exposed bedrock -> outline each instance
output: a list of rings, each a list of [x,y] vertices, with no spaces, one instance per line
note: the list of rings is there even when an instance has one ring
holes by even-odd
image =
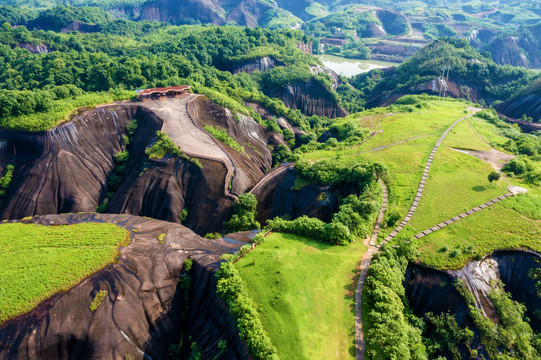
[[[521,96],[517,98],[506,101],[495,106],[496,109],[503,114],[509,116],[509,117],[518,119],[525,115],[535,120],[541,120],[541,94],[534,93]]]
[[[181,23],[191,19],[195,19],[199,20],[203,23],[210,23],[218,25],[223,25],[226,21],[222,14],[219,13],[220,8],[215,2],[196,0],[177,1],[173,0],[159,0],[144,3],[141,9],[139,20],[154,20],[162,22]]]
[[[454,277],[444,272],[427,268],[413,264],[409,264],[405,276],[405,286],[406,294],[409,304],[415,315],[422,316],[428,312],[435,314],[445,313],[449,312],[455,315],[458,325],[463,326],[469,324],[471,321],[468,314],[468,307],[466,302],[458,291],[454,288]]]
[[[528,57],[524,54],[524,50],[519,47],[519,38],[515,36],[505,35],[493,41],[488,47],[489,50],[495,63],[502,65],[506,65],[519,66],[529,68],[531,65]]]
[[[375,89],[371,97],[367,101],[366,106],[369,108],[392,105],[398,98],[408,94],[420,94],[425,93],[431,95],[438,95],[442,86],[436,78],[430,81],[420,83],[410,87],[405,90],[397,91],[392,91],[394,90],[381,87]],[[447,81],[447,89],[446,96],[454,98],[463,98],[476,103],[482,103],[491,104],[494,100],[491,96],[487,95],[484,91],[475,85],[461,79]],[[389,69],[387,72],[389,76],[393,76],[394,71]]]
[[[32,215],[95,211],[98,204],[102,202],[108,190],[107,181],[115,166],[114,155],[125,148],[122,137],[126,134],[125,125],[132,119],[138,119],[138,128],[132,141],[124,181],[109,203],[108,212],[117,213],[127,213],[180,223],[179,214],[186,207],[189,216],[183,223],[200,234],[221,230],[222,222],[230,217],[235,194],[240,195],[256,184],[271,166],[271,155],[266,146],[274,137],[252,119],[241,115],[237,122],[229,112],[203,97],[199,97],[189,105],[191,119],[196,123],[189,130],[176,129],[182,136],[198,132],[208,138],[208,143],[203,144],[188,139],[187,144],[194,144],[200,148],[180,148],[201,162],[202,170],[190,161],[166,156],[159,160],[149,160],[144,151],[153,141],[157,130],[161,129],[165,122],[152,111],[139,104],[110,105],[85,112],[70,122],[47,132],[33,134],[0,130],[0,166],[3,170],[8,163],[15,164],[15,175],[6,197],[0,205],[0,216],[4,219],[18,219]],[[215,125],[225,129],[245,149],[243,154],[214,139],[202,129],[206,125]],[[173,112],[165,121],[178,122],[178,113]],[[223,154],[221,159],[203,155],[214,153]],[[152,105],[158,108],[162,105],[162,101],[157,101]],[[191,121],[187,113],[185,121]],[[190,151],[198,151],[194,157]]]
[[[4,219],[16,219],[37,214],[49,214],[84,211],[95,211],[99,199],[105,192],[105,183],[114,166],[114,154],[123,150],[122,139],[127,122],[138,115],[144,117],[136,107],[124,106],[126,107],[105,107],[86,112],[73,121],[46,132],[38,133],[15,132],[0,130],[0,166],[4,169],[7,163],[15,164],[15,174],[9,189],[0,207],[0,216]]]
[[[355,189],[339,185],[331,187],[312,184],[305,185],[297,190],[295,184],[297,177],[296,173],[292,167],[285,167],[282,169],[277,169],[274,173],[263,179],[261,183],[257,185],[253,192],[258,200],[257,216],[257,220],[263,224],[267,220],[278,216],[280,217],[285,216],[293,219],[303,215],[315,217],[327,222],[331,220],[332,214],[338,210],[339,203],[339,199],[355,192]]]
[[[278,65],[282,64],[278,62],[271,56],[264,56],[266,57],[257,58],[255,59],[232,64],[226,69],[234,74],[241,73],[239,72],[251,73],[255,71],[263,72],[273,68]]]
[[[453,314],[457,323],[462,329],[467,326],[474,332],[473,347],[477,349],[481,354],[486,356],[484,349],[480,343],[477,329],[476,329],[468,312],[468,305],[462,296],[455,288],[453,284],[455,280],[454,276],[444,272],[431,269],[410,263],[407,268],[406,272],[404,285],[407,299],[411,309],[416,316],[422,317],[429,312],[438,315],[448,313]],[[462,358],[469,358],[469,351],[463,344],[459,344],[459,350]],[[427,335],[432,331],[428,322]],[[446,354],[450,356],[453,354]]]
[[[314,115],[325,116],[331,118],[342,117],[348,115],[347,111],[341,107],[328,89],[316,80],[311,79],[306,82],[290,84],[284,88],[278,89],[269,89],[265,90],[266,94],[271,97],[277,97],[284,102],[285,105],[292,109],[298,109],[308,116]]]
[[[536,281],[530,274],[535,270],[540,271],[541,267],[541,255],[532,252],[514,251],[501,251],[493,254],[492,257],[498,265],[498,269],[501,279],[505,286],[505,290],[511,294],[513,299],[526,305],[526,315],[530,320],[531,327],[536,331],[541,330],[541,315],[538,313],[541,308],[541,298],[538,294],[539,281]]]
[[[512,298],[526,306],[525,316],[530,319],[530,324],[535,331],[541,330],[541,318],[538,313],[541,306],[541,299],[538,295],[539,280],[534,279],[534,272],[541,272],[541,255],[530,251],[498,251],[480,261],[472,261],[459,270],[445,272],[431,269],[415,264],[409,264],[406,273],[404,286],[410,307],[417,316],[422,316],[428,312],[436,314],[449,312],[454,315],[459,326],[468,326],[473,329],[472,321],[468,313],[467,303],[453,285],[457,278],[461,280],[466,288],[473,296],[475,300],[475,305],[483,315],[498,322],[498,315],[489,297],[490,292],[501,282]]]
[[[242,194],[255,185],[260,178],[271,168],[272,160],[272,156],[267,146],[274,137],[274,133],[268,133],[265,128],[260,125],[253,119],[241,114],[238,115],[238,120],[234,119],[230,111],[215,104],[205,97],[199,97],[188,106],[189,113],[192,119],[197,119],[197,126],[204,129],[205,126],[217,126],[226,130],[228,134],[244,148],[244,153],[236,151],[230,147],[219,142],[217,143],[227,155],[233,165],[234,176],[231,180],[231,193],[238,195]]]
[[[188,355],[190,343],[195,342],[202,350],[204,358],[215,358],[219,351],[217,344],[221,340],[227,341],[227,349],[220,359],[248,359],[246,349],[238,335],[234,320],[230,317],[226,304],[216,296],[214,274],[219,264],[219,258],[223,253],[236,251],[240,245],[226,242],[222,239],[212,240],[201,238],[187,228],[177,224],[127,215],[95,214],[67,214],[36,217],[29,221],[39,224],[53,225],[86,222],[110,222],[131,230],[132,242],[121,250],[118,261],[91,276],[67,292],[54,296],[26,314],[10,320],[0,325],[0,359],[124,359],[128,354],[134,359],[168,359],[170,345],[179,343],[181,337],[185,337],[183,352]],[[183,263],[189,257],[195,261],[190,273],[191,280],[190,300],[187,314],[183,316],[185,295],[179,285],[179,277],[183,272]],[[98,290],[107,290],[107,295],[95,311],[90,311],[89,307]],[[160,233],[166,233],[163,244],[157,239]]]
[[[185,0],[181,1],[171,0],[157,0],[146,2],[142,5],[140,13],[139,20],[155,20],[163,22],[178,23],[184,23],[197,20],[203,23],[211,23],[217,25],[223,25],[228,21],[232,21],[240,25],[253,27],[258,26],[258,21],[265,16],[266,12],[276,6],[266,2],[255,0]]]

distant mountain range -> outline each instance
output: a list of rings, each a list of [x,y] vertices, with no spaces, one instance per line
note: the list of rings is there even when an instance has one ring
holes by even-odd
[[[402,62],[431,40],[441,36],[464,37],[480,52],[488,51],[495,63],[541,69],[541,3],[535,1],[520,3],[505,1],[492,1],[488,2],[468,1],[427,0],[414,2],[398,2],[383,0],[295,0],[89,0],[72,0],[69,7],[58,6],[66,1],[50,0],[0,0],[0,23],[9,22],[13,25],[26,25],[30,28],[91,32],[93,25],[106,23],[122,18],[138,21],[156,21],[174,24],[194,24],[237,25],[253,27],[282,28],[299,28],[318,40],[313,52],[323,52],[351,58],[371,58],[379,60]]]

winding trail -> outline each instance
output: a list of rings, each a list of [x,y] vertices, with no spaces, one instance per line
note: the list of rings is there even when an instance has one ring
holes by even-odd
[[[395,228],[380,244],[376,245],[378,234],[379,236],[380,227],[387,205],[387,189],[381,181],[380,183],[383,189],[384,200],[372,235],[370,241],[368,250],[364,254],[360,264],[360,273],[355,294],[355,344],[356,360],[364,360],[365,350],[365,341],[362,329],[362,292],[370,263],[374,254],[378,252],[382,246],[386,244],[394,238],[407,224],[412,218],[421,198],[430,168],[436,152],[448,134],[457,124],[463,120],[473,116],[483,109],[475,108],[468,108],[472,113],[465,116],[457,120],[446,129],[433,148],[430,154],[418,188],[416,196],[409,211],[398,227]]]
[[[381,208],[377,218],[373,233],[368,244],[364,243],[370,246],[363,255],[360,266],[360,272],[355,293],[355,343],[356,359],[364,359],[365,343],[362,327],[362,293],[365,279],[366,279],[370,263],[373,256],[377,251],[375,245],[384,216],[385,212],[387,209],[388,195],[387,188],[381,180],[377,180],[382,187],[383,191],[383,199]]]
[[[238,200],[238,196],[230,192],[229,185],[235,174],[233,162],[222,144],[218,141],[194,120],[189,110],[190,104],[202,95],[195,94],[191,94],[177,99],[163,99],[141,103],[140,105],[150,111],[157,117],[163,121],[162,131],[166,132],[173,142],[189,157],[203,159],[218,162],[223,165],[226,171],[226,176],[224,180],[224,195],[235,201]]]
[[[411,206],[409,211],[405,217],[399,225],[379,244],[377,246],[378,249],[390,241],[406,226],[413,216],[417,208],[422,195],[431,165],[435,155],[438,149],[446,137],[453,128],[460,122],[468,118],[473,116],[483,109],[477,108],[468,108],[473,112],[457,120],[442,134],[437,142],[433,148],[430,154],[423,173],[417,192],[416,196]]]

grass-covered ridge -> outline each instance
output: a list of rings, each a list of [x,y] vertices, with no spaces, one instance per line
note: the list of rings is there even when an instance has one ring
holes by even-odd
[[[219,140],[233,149],[239,152],[244,154],[246,149],[242,146],[229,135],[226,130],[218,126],[207,125],[203,128],[215,138]]]
[[[235,265],[247,285],[249,295],[254,301],[264,327],[281,359],[354,359],[353,339],[354,335],[354,293],[356,269],[366,247],[359,240],[345,247],[333,246],[291,234],[272,233],[265,241],[243,258]]]
[[[0,224],[0,256],[2,260],[0,264],[0,323],[15,316],[28,311],[44,300],[56,293],[65,291],[113,261],[118,255],[118,247],[127,245],[130,240],[128,231],[113,224],[106,224],[88,223],[72,225],[50,226],[16,223]],[[89,306],[92,301],[89,297]]]

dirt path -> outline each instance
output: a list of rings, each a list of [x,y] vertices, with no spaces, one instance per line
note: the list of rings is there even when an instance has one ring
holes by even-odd
[[[366,239],[365,245],[369,246],[368,250],[363,255],[360,266],[360,273],[355,293],[355,343],[356,359],[364,359],[365,343],[362,327],[362,298],[361,298],[365,280],[367,276],[369,266],[373,256],[377,251],[376,247],[374,246],[384,217],[384,214],[387,209],[387,203],[388,195],[387,188],[383,182],[380,179],[379,182],[383,190],[383,199],[381,208],[377,218],[375,227],[371,237]]]
[[[149,109],[159,117],[163,122],[162,131],[166,132],[173,142],[182,150],[198,156],[204,156],[214,158],[219,158],[224,160],[230,162],[229,158],[213,137],[200,129],[189,116],[187,107],[190,102],[196,99],[198,95],[192,94],[178,99],[166,99],[144,102],[141,106]]]

